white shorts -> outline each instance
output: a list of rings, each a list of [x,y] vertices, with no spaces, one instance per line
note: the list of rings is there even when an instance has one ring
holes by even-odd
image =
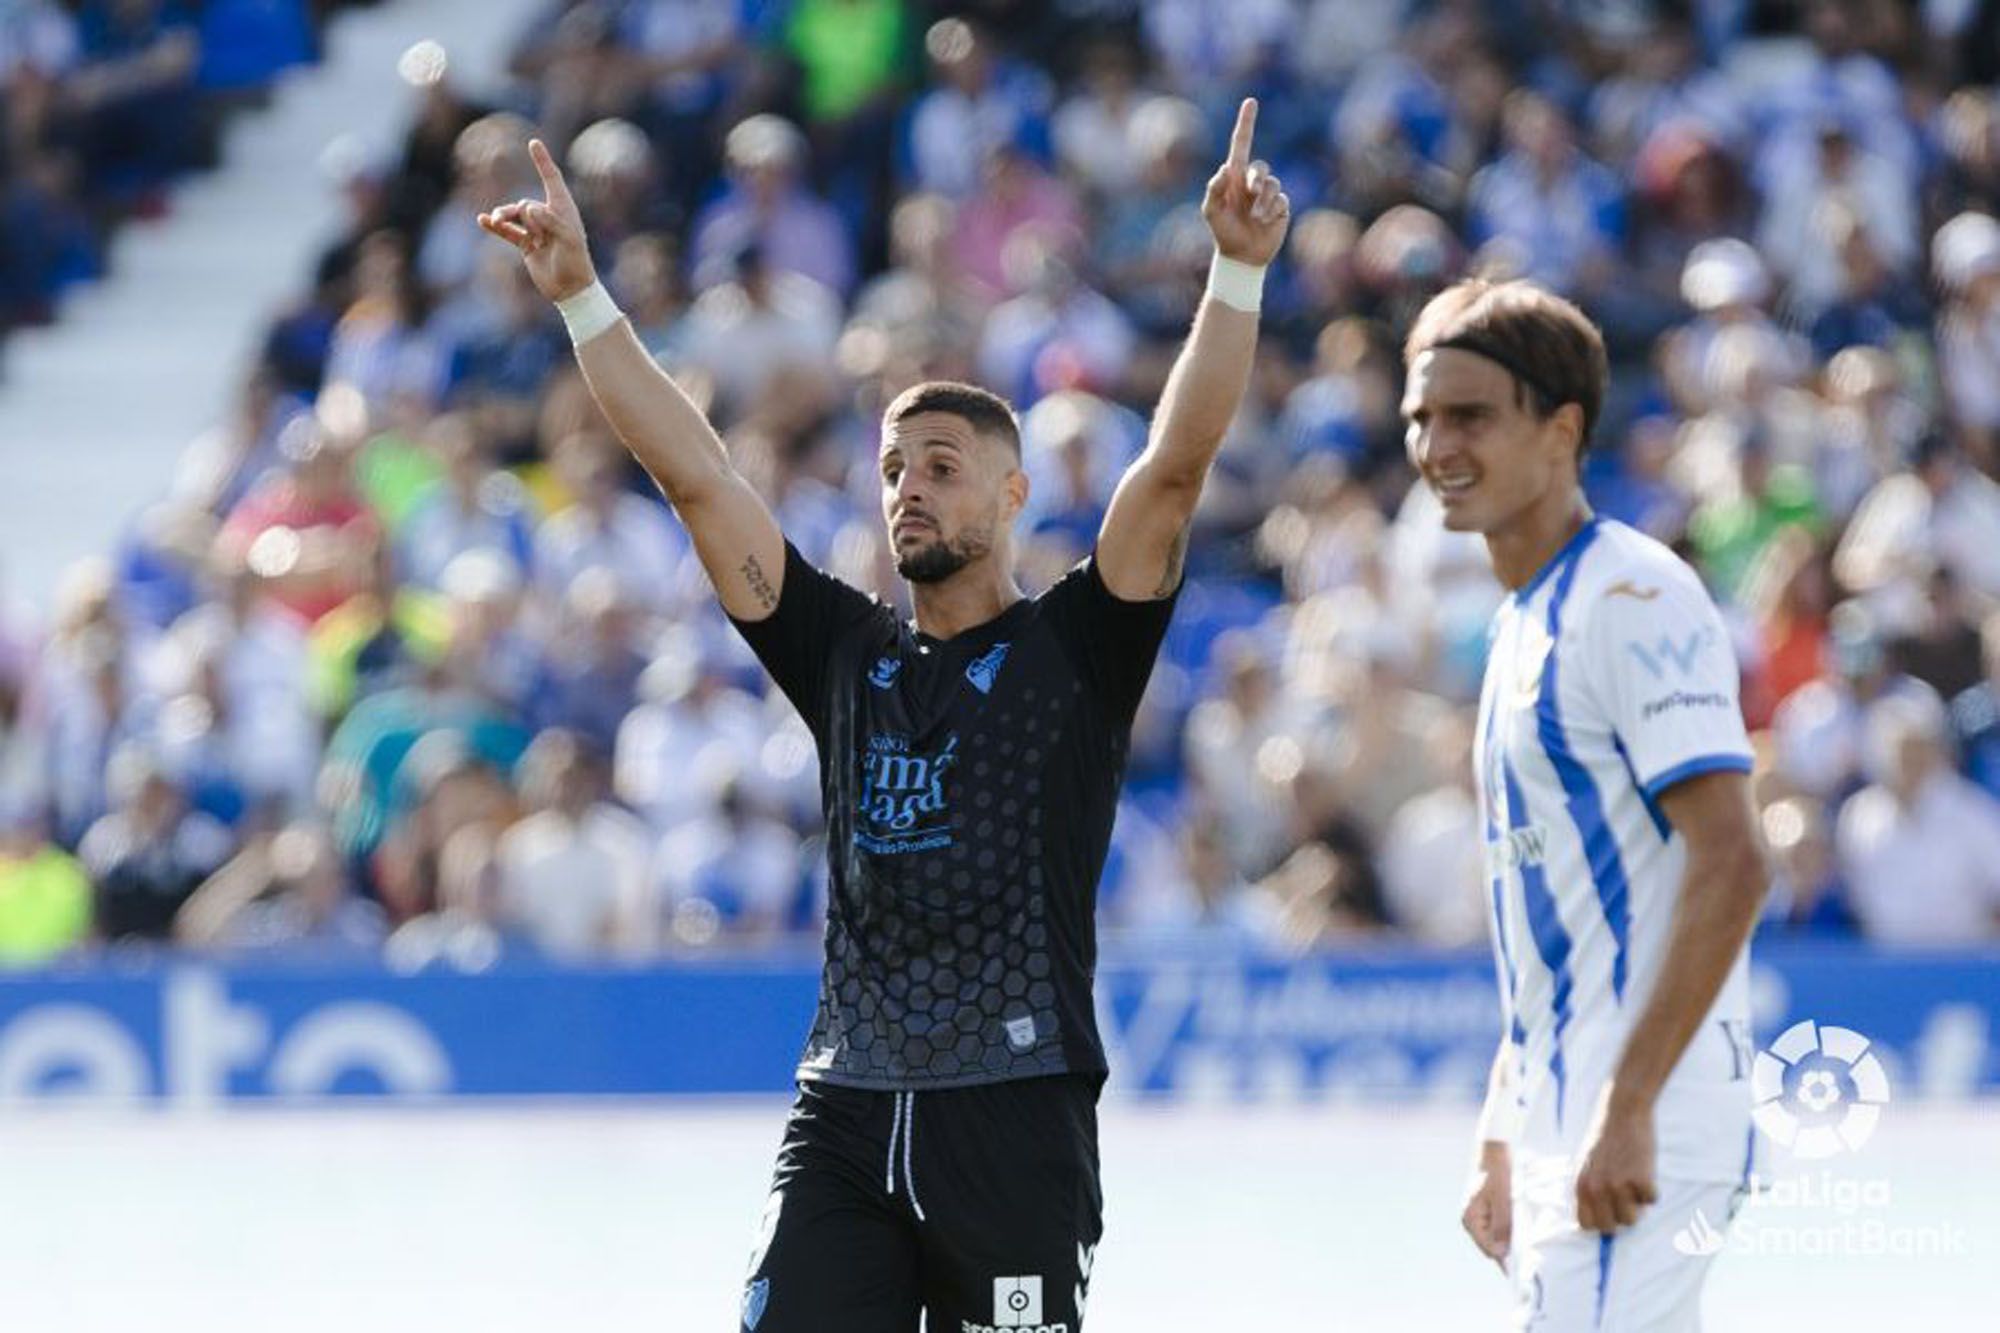
[[[1516,1305],[1510,1328],[1518,1333],[1697,1333],[1702,1286],[1744,1194],[1739,1184],[1661,1180],[1659,1201],[1643,1210],[1636,1224],[1609,1236],[1578,1228],[1575,1218],[1574,1177],[1552,1174],[1539,1180],[1516,1180],[1509,1271],[1515,1287]]]

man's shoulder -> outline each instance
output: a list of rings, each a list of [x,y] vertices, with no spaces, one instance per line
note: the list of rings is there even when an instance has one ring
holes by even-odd
[[[1642,624],[1681,616],[1690,610],[1711,611],[1715,603],[1697,573],[1668,547],[1653,538],[1618,522],[1604,521],[1577,574],[1576,585],[1564,610],[1567,622],[1578,627],[1601,618],[1623,624]]]

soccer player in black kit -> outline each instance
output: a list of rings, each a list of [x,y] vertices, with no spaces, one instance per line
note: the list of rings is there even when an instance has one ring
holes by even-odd
[[[577,207],[544,145],[529,146],[547,198],[504,205],[479,221],[518,249],[539,290],[559,305],[596,402],[684,521],[724,608],[816,736],[832,883],[819,1000],[740,1310],[747,1333],[915,1333],[980,1333],[993,1328],[1080,1331],[1101,1221],[1095,1106],[1107,1070],[1093,1011],[1094,913],[1132,722],[1178,593],[1189,527],[1208,470],[1244,392],[1254,357],[1262,276],[1289,227],[1289,203],[1266,166],[1249,158],[1257,105],[1246,100],[1202,209],[1217,246],[1210,281],[1141,453],[1120,481],[1090,556],[1038,597],[1025,597],[1013,578],[1013,524],[1028,497],[1016,419],[1005,401],[972,386],[929,382],[906,391],[885,411],[879,456],[882,510],[900,575],[911,585],[912,621],[811,566],[785,538],[706,420],[647,354],[594,276]]]

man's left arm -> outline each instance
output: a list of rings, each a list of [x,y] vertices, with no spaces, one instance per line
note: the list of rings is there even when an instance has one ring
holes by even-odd
[[[1759,915],[1769,873],[1748,788],[1752,757],[1740,710],[1738,667],[1720,616],[1690,570],[1622,579],[1594,595],[1585,629],[1585,674],[1646,798],[1685,846],[1686,861],[1676,897],[1666,956],[1597,1106],[1575,1186],[1579,1226],[1608,1233],[1631,1223],[1657,1196],[1654,1110],[1659,1094],[1719,995]]]
[[[1100,529],[1095,560],[1105,587],[1127,602],[1164,599],[1178,588],[1194,511],[1210,468],[1247,387],[1256,349],[1263,271],[1280,249],[1289,225],[1290,203],[1266,164],[1249,158],[1258,104],[1247,98],[1240,108],[1226,160],[1208,183],[1202,212],[1216,243],[1215,263],[1189,337],[1168,378],[1147,446],[1120,481]]]
[[[1760,913],[1770,875],[1750,802],[1748,779],[1739,771],[1717,770],[1693,776],[1664,791],[1658,800],[1663,814],[1686,844],[1687,857],[1667,950],[1657,984],[1635,1023],[1597,1111],[1576,1185],[1579,1226],[1607,1233],[1635,1222],[1642,1207],[1657,1200],[1654,1110],[1660,1091],[1717,998]]]

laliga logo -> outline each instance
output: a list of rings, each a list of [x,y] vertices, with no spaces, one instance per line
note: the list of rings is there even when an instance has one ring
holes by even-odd
[[[1803,1159],[1821,1158],[1859,1149],[1874,1132],[1882,1109],[1891,1096],[1887,1075],[1865,1037],[1844,1027],[1818,1026],[1808,1019],[1789,1028],[1756,1057],[1752,1070],[1753,1120],[1765,1134]]]

